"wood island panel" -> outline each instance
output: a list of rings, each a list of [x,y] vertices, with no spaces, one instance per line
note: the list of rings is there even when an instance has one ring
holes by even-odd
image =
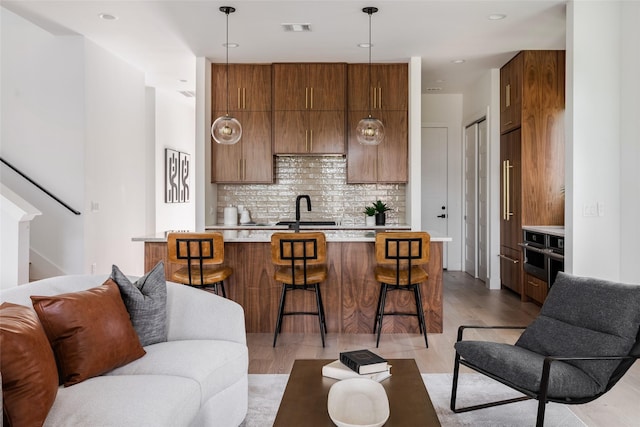
[[[320,285],[329,333],[372,333],[373,324],[380,286],[375,280],[373,273],[375,262],[374,242],[327,242],[328,280]],[[251,333],[270,333],[274,331],[282,284],[275,282],[269,242],[225,242],[225,263],[235,271],[225,282],[227,297],[241,305],[245,312],[246,332]],[[421,287],[428,333],[443,333],[442,273],[442,242],[430,242],[430,263],[426,266],[429,278]],[[145,242],[145,272],[150,271],[158,261],[164,260],[167,280],[178,267],[169,263],[167,257],[166,242]],[[318,319],[314,316],[284,316],[282,332],[319,333]],[[417,318],[406,316],[386,316],[383,323],[382,333],[419,333]],[[286,311],[316,311],[314,292],[295,291],[287,294]],[[397,291],[388,293],[386,311],[404,311],[415,313],[415,305],[412,292]]]

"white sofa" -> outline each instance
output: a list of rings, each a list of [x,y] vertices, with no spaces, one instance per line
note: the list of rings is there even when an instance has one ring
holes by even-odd
[[[246,417],[248,397],[248,359],[243,308],[236,303],[204,291],[167,281],[167,315],[168,341],[144,347],[146,354],[141,358],[99,377],[92,378],[69,387],[60,386],[54,403],[46,419],[45,426],[112,426],[117,427],[138,426],[238,426]],[[105,275],[71,275],[47,279],[5,290],[0,293],[0,302],[9,302],[31,307],[30,295],[48,296],[84,290],[101,285],[109,277]]]

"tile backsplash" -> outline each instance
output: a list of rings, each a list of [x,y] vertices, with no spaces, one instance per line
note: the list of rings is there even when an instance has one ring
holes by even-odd
[[[338,156],[278,156],[276,159],[275,184],[218,184],[217,195],[217,224],[223,224],[223,209],[227,206],[245,206],[250,212],[252,221],[261,223],[295,219],[295,196],[305,194],[310,196],[312,211],[307,212],[305,200],[301,201],[301,220],[330,220],[341,221],[343,225],[364,225],[364,207],[370,205],[377,200],[385,202],[392,210],[387,212],[387,224],[404,224],[406,220],[406,184],[346,184],[346,158]]]

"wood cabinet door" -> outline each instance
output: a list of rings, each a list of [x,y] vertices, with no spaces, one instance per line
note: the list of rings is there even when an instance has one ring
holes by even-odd
[[[347,132],[348,136],[347,167],[347,183],[377,183],[378,151],[378,146],[372,146],[362,145],[357,141],[356,130],[357,125],[360,120],[368,115],[368,111],[350,111],[348,117]]]
[[[369,68],[368,64],[348,64],[348,111],[369,111],[369,109],[373,107],[372,85],[369,84]],[[371,100],[371,106],[369,103]]]
[[[241,139],[243,164],[242,165],[242,181],[248,183],[273,183],[273,171],[274,167],[273,160],[271,138],[271,113],[267,111],[258,111],[256,112],[247,112],[242,114],[243,135]]]
[[[313,111],[307,113],[309,118],[308,133],[309,142],[307,145],[307,152],[319,154],[345,154],[345,119],[343,111]]]
[[[306,110],[310,102],[310,94],[308,88],[308,75],[307,77],[308,64],[294,63],[289,63],[285,64],[272,64],[273,80],[273,110],[278,111]]]
[[[307,153],[309,142],[309,134],[307,124],[308,119],[306,111],[286,111],[276,110],[273,114],[274,123],[273,128],[274,154],[300,154]]]
[[[230,92],[231,90],[230,100],[235,103],[229,107],[233,110],[258,111],[271,111],[271,98],[272,94],[271,85],[271,65],[243,64],[235,64],[231,69]]]
[[[316,111],[327,111],[331,110],[340,111],[344,111],[346,107],[346,75],[347,71],[346,64],[336,63],[318,63],[316,64],[308,64],[308,80],[309,100],[308,109]]]
[[[377,93],[374,93],[374,109],[387,111],[392,110],[400,110],[404,111],[408,110],[408,64],[379,64],[375,66],[375,75],[374,86],[378,88]]]
[[[240,182],[242,177],[241,175],[242,159],[242,142],[231,145],[218,144],[211,136],[211,182],[215,183],[220,182]],[[225,114],[223,111],[213,112],[214,119]],[[244,125],[241,120],[243,127],[243,139],[244,137]],[[235,116],[240,120],[239,116]]]
[[[385,137],[381,144],[377,147],[378,156],[377,177],[377,181],[381,183],[403,183],[408,181],[408,115],[407,111],[384,111],[377,113],[385,128]]]
[[[505,247],[501,247],[500,261],[501,283],[503,285],[522,295],[522,255],[521,250],[517,250]]]
[[[523,67],[524,55],[521,53],[514,57],[511,61],[501,68],[500,75],[500,129],[501,133],[507,132],[521,125],[521,120],[523,88]]]
[[[501,177],[501,194],[500,203],[501,225],[500,229],[501,235],[501,244],[512,249],[519,249],[518,242],[522,241],[521,230],[521,223],[522,219],[521,206],[522,201],[521,186],[521,176],[522,172],[521,155],[521,134],[520,129],[517,129],[501,136],[501,146],[500,150],[501,164],[500,179]]]

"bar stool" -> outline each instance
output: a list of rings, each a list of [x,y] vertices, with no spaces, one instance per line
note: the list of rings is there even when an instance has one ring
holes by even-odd
[[[376,346],[378,348],[384,315],[417,316],[420,332],[424,334],[426,347],[428,348],[427,331],[420,289],[420,284],[428,280],[428,274],[420,265],[429,263],[430,235],[426,232],[379,232],[376,236],[375,246],[377,266],[374,271],[376,281],[380,283],[380,289],[373,332],[377,334]],[[411,291],[414,295],[416,306],[416,313],[398,312],[384,312],[387,293],[394,290]]]
[[[302,232],[298,233],[276,232],[271,236],[271,247],[272,261],[276,268],[274,275],[275,280],[282,284],[282,289],[273,343],[275,348],[277,337],[281,330],[283,315],[318,315],[322,345],[325,346],[325,335],[327,331],[324,309],[319,284],[327,279],[326,252],[326,238],[323,232]],[[295,290],[311,291],[315,292],[317,312],[284,312],[287,292]]]
[[[203,233],[171,233],[167,236],[168,262],[185,265],[170,275],[172,281],[203,289],[212,289],[216,294],[220,294],[218,287],[222,290],[222,296],[226,298],[226,293],[223,281],[233,273],[232,267],[221,265],[224,261],[224,242],[222,233],[212,232]]]

